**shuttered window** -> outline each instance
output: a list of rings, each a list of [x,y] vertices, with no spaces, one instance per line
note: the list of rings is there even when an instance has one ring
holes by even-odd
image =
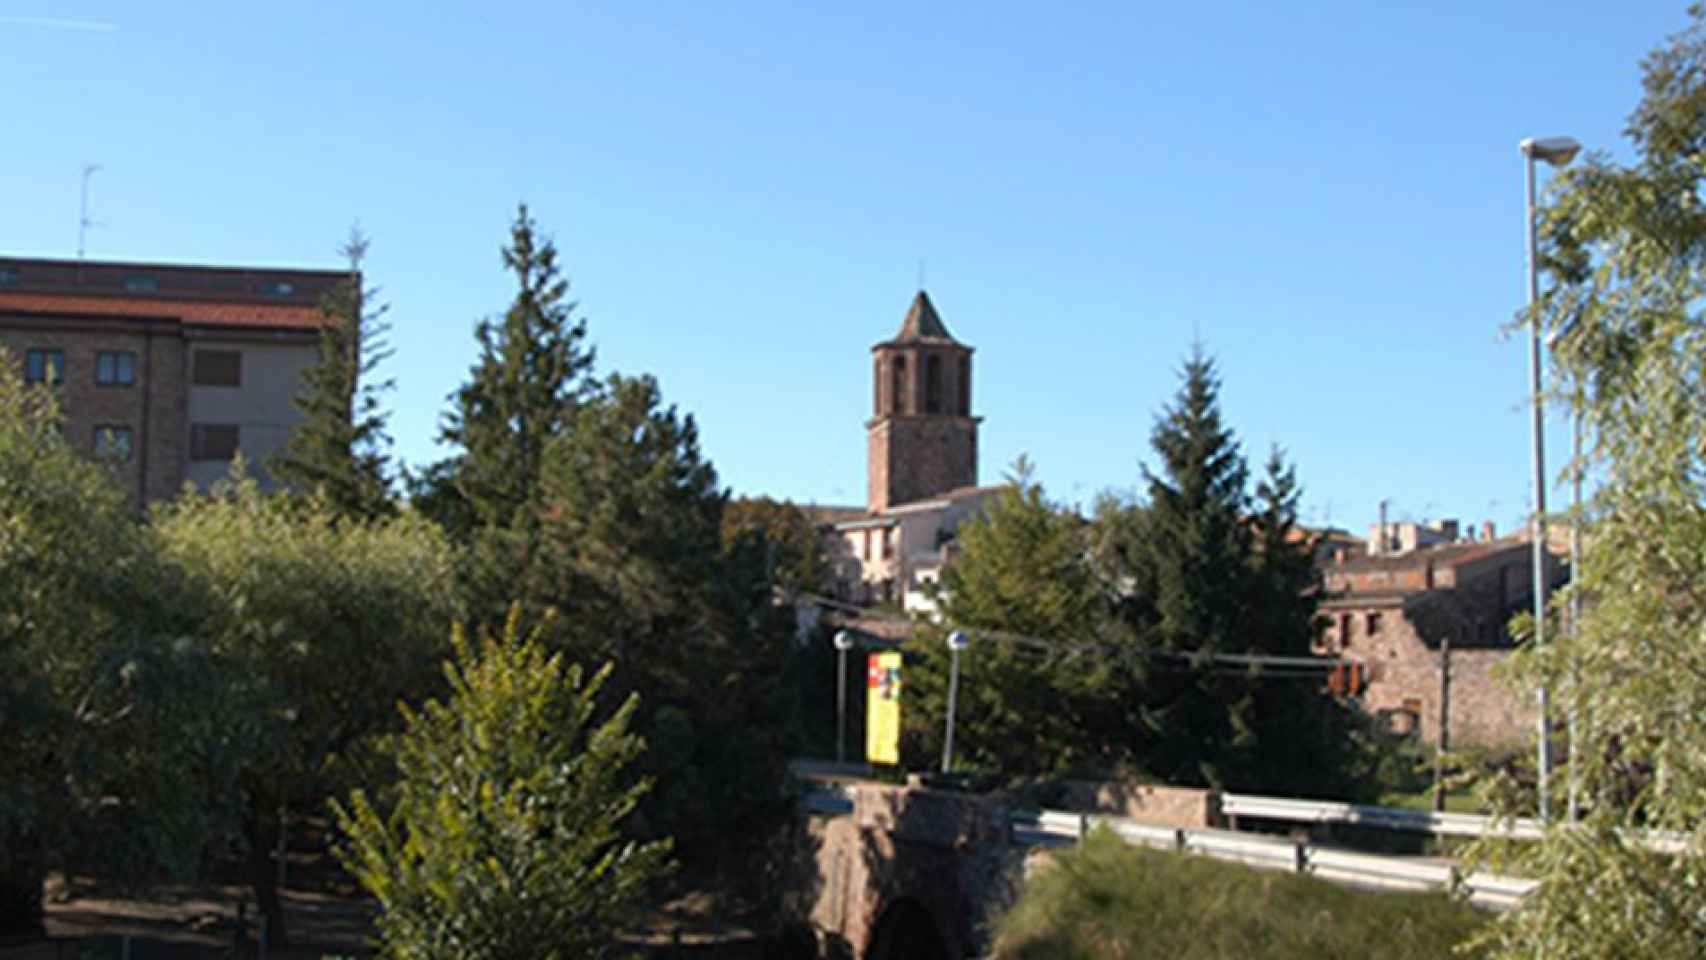
[[[241,386],[241,353],[237,351],[197,350],[194,355],[192,374],[192,384],[199,386],[235,387]]]
[[[239,427],[234,424],[192,424],[191,429],[190,441],[191,452],[190,459],[197,462],[226,461],[232,460],[237,451],[239,443]]]

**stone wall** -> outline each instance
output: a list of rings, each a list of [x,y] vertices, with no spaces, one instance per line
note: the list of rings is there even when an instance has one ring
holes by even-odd
[[[1091,813],[1104,813],[1131,818],[1141,823],[1180,828],[1217,828],[1224,824],[1218,792],[1209,789],[1165,786],[1115,781],[1068,781],[1060,803],[1067,810]]]

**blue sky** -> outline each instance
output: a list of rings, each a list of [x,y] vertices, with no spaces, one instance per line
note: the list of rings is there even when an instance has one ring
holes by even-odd
[[[438,416],[473,359],[473,323],[503,310],[512,293],[497,253],[522,199],[557,244],[604,371],[656,374],[667,399],[697,416],[705,449],[733,490],[826,503],[863,503],[870,345],[898,328],[921,272],[949,329],[973,346],[984,482],[1025,452],[1055,499],[1089,505],[1101,491],[1136,489],[1155,415],[1176,391],[1178,363],[1199,336],[1224,375],[1223,412],[1255,463],[1281,444],[1305,483],[1304,519],[1362,530],[1386,497],[1396,518],[1518,522],[1530,504],[1525,345],[1499,334],[1525,297],[1520,137],[1563,133],[1627,159],[1623,122],[1639,98],[1639,58],[1687,22],[1683,3],[914,4],[692,3],[419,5],[398,3],[251,5],[0,0],[0,253],[36,257],[76,253],[79,170],[94,162],[90,258],[335,267],[339,242],[357,220],[374,242],[367,273],[393,307],[396,452],[414,464],[435,459]],[[1568,438],[1559,423],[1548,447],[1557,465]]]

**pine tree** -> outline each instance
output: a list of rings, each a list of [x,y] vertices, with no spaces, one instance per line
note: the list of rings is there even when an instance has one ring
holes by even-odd
[[[574,304],[567,300],[569,282],[560,275],[554,243],[540,235],[524,204],[511,227],[510,243],[502,250],[503,265],[514,275],[518,287],[515,299],[501,321],[482,320],[475,330],[481,353],[468,382],[453,395],[454,407],[447,418],[440,437],[463,450],[456,483],[481,526],[526,533],[534,526],[542,457],[551,440],[564,432],[586,394],[593,353],[585,346],[586,322],[573,319]]]
[[[450,696],[405,713],[406,730],[389,742],[400,774],[394,811],[382,817],[361,790],[334,811],[351,844],[339,857],[383,907],[377,921],[384,956],[399,960],[454,957],[464,960],[522,960],[618,956],[616,935],[650,882],[666,868],[668,843],[624,840],[620,827],[650,787],[632,772],[645,742],[628,728],[638,704],[632,695],[600,720],[600,691],[612,673],[609,665],[590,676],[544,649],[537,635],[519,634],[519,607],[513,609],[502,636],[471,645],[459,627],[453,637],[454,659],[446,665]]]
[[[393,514],[387,450],[391,441],[384,428],[388,414],[381,412],[379,395],[393,387],[392,381],[373,382],[374,370],[392,354],[383,338],[391,327],[382,320],[389,307],[372,305],[376,292],[362,287],[362,267],[370,243],[357,226],[341,250],[349,265],[349,276],[328,294],[321,306],[323,318],[319,345],[320,361],[303,373],[304,388],[295,401],[305,417],[270,467],[277,476],[304,493],[318,493],[342,515],[370,519]]]

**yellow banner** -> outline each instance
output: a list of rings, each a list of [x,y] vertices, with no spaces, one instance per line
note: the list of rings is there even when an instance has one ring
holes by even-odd
[[[899,764],[901,676],[902,655],[898,652],[873,653],[868,657],[866,747],[867,761],[871,763]]]

